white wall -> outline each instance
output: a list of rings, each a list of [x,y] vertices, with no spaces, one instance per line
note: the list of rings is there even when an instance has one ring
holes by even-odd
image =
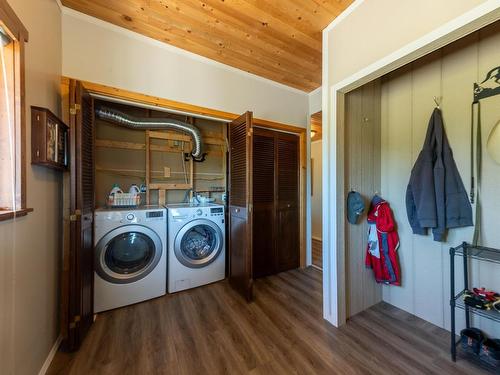
[[[433,96],[442,97],[442,108],[447,135],[453,150],[454,157],[467,190],[470,185],[470,117],[473,82],[481,82],[489,70],[497,66],[500,60],[500,22],[497,23],[404,68],[392,74],[382,87],[382,195],[391,203],[398,226],[401,244],[399,254],[402,272],[402,287],[384,287],[383,295],[384,300],[439,326],[449,328],[450,324],[449,292],[450,282],[449,248],[465,241],[472,242],[473,227],[450,230],[447,241],[442,243],[433,241],[431,235],[425,236],[413,235],[407,218],[405,204],[405,193],[411,169],[423,145],[429,118],[435,106]],[[482,186],[483,218],[482,233],[484,246],[500,247],[499,217],[500,201],[498,190],[500,183],[500,167],[484,151],[483,160],[483,182]],[[500,266],[481,262],[471,262],[471,282],[473,286],[495,289],[500,285]],[[500,117],[500,96],[482,101],[482,118],[483,144],[485,144],[489,133]],[[475,322],[478,326],[485,329],[488,333],[500,335],[500,327],[493,331],[494,324],[486,320]],[[462,262],[457,261],[457,292],[463,288]]]
[[[312,170],[313,181],[311,201],[311,214],[312,218],[311,223],[311,227],[312,237],[321,240],[322,238],[322,141],[320,140],[311,143],[311,148]]]
[[[479,5],[486,2],[486,0],[421,0],[417,1],[409,0],[365,0],[343,21],[330,31],[328,36],[329,56],[329,81],[330,85],[337,83],[397,50]]]
[[[322,87],[320,87],[315,90],[309,93],[309,111],[310,115],[314,114],[322,110]]]
[[[9,0],[10,4],[29,32],[29,42],[26,46],[26,87],[27,131],[26,148],[28,152],[27,159],[27,205],[35,210],[27,216],[16,220],[0,222],[0,370],[2,374],[30,375],[38,373],[58,336],[60,257],[60,238],[62,181],[61,173],[30,165],[30,106],[34,105],[47,107],[57,114],[59,99],[58,95],[61,70],[61,19],[59,7],[54,0]]]
[[[193,54],[169,45],[65,8],[63,16],[63,74],[67,76],[195,105],[236,113],[252,110],[256,117],[306,127],[308,122],[308,95],[301,91],[287,87]]]

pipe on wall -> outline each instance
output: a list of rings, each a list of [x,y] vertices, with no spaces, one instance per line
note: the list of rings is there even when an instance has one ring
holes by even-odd
[[[191,151],[191,155],[195,160],[199,161],[203,160],[202,139],[201,133],[198,128],[190,124],[173,119],[165,118],[147,118],[131,116],[120,111],[101,106],[95,109],[96,116],[101,119],[125,127],[136,130],[171,130],[183,133],[191,137],[193,146]]]

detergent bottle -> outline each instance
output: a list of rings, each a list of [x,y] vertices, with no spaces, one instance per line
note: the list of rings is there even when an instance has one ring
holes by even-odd
[[[111,190],[109,195],[112,196],[113,196],[118,193],[118,194],[122,194],[123,192],[119,186],[115,183],[112,188],[112,190]]]
[[[136,195],[140,194],[141,190],[137,184],[133,184],[130,186],[129,193],[135,195]]]

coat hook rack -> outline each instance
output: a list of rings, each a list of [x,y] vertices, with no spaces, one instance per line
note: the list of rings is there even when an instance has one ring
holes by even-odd
[[[499,95],[500,95],[500,65],[489,70],[482,82],[473,84],[473,94],[472,111],[474,107],[478,107],[476,112],[477,116],[476,139],[474,139],[474,119],[471,120],[471,153],[470,157],[471,159],[470,163],[471,167],[471,178],[470,199],[471,203],[474,203],[476,199],[476,189],[474,158],[474,141],[480,138],[480,123],[481,119],[480,112],[480,100]],[[476,146],[476,153],[479,152]],[[480,159],[476,156],[476,161]],[[476,168],[480,167],[478,164]]]
[[[474,103],[478,103],[482,99],[497,95],[500,95],[500,66],[497,66],[489,71],[486,75],[485,79],[480,83],[474,83],[473,89]]]

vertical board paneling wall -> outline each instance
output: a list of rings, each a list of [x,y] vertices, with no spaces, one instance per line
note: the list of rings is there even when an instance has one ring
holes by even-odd
[[[425,236],[413,235],[407,219],[405,203],[405,193],[411,170],[422,148],[429,119],[435,105],[433,97],[440,97],[447,135],[466,189],[470,190],[470,120],[473,82],[482,81],[489,70],[500,65],[500,21],[492,25],[387,76],[382,86],[382,195],[391,203],[398,226],[401,243],[399,254],[402,271],[402,287],[383,286],[383,299],[392,304],[439,326],[449,328],[450,324],[449,291],[449,248],[472,239],[472,227],[450,230],[446,243],[433,242],[431,235]],[[483,245],[500,248],[500,196],[498,188],[500,184],[500,165],[496,164],[485,154],[483,158],[483,186],[482,191],[483,213]],[[494,264],[471,262],[473,285],[500,290],[500,267]],[[500,117],[500,96],[482,101],[483,144],[486,144],[488,134]],[[500,337],[500,329],[491,322],[475,318],[474,324],[489,333]],[[461,262],[457,262],[457,288],[461,288],[463,283]],[[457,320],[460,327],[464,325],[463,314],[458,309]]]
[[[347,304],[346,313],[348,318],[366,309],[382,300],[382,290],[381,285],[375,282],[372,270],[365,267],[368,225],[366,219],[371,200],[375,193],[380,193],[381,175],[381,157],[380,153],[381,119],[381,91],[380,81],[376,80],[351,92],[346,95],[345,142],[345,188],[347,192],[354,190],[361,194],[365,202],[365,212],[359,219],[356,225],[346,223],[345,233],[346,249],[346,278]]]

